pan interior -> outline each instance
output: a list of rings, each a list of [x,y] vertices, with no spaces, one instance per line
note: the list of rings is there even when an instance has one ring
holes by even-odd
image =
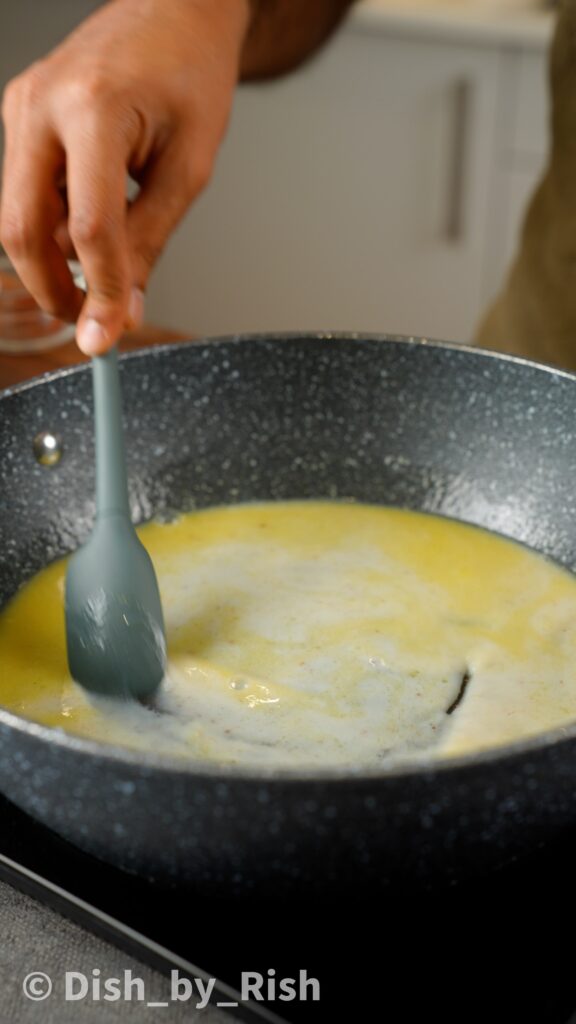
[[[248,501],[314,498],[363,501],[437,513],[494,530],[532,547],[571,569],[576,565],[576,510],[570,481],[576,479],[575,382],[573,376],[515,360],[446,345],[385,338],[288,336],[225,339],[169,348],[127,358],[122,367],[130,464],[132,509],[135,519],[170,518],[183,510]],[[88,533],[93,514],[90,376],[82,370],[49,379],[0,397],[4,424],[0,444],[3,502],[0,511],[0,599],[5,602],[32,573],[75,548]],[[47,428],[62,437],[64,457],[52,469],[36,464],[32,450],[33,436]]]
[[[172,524],[146,526],[140,533],[155,562],[163,594],[170,658],[168,675],[153,706],[89,698],[67,673],[62,604],[65,565],[57,563],[27,586],[0,617],[0,642],[6,674],[0,689],[2,703],[34,720],[97,740],[195,761],[258,768],[370,767],[406,763],[423,754],[442,758],[503,744],[567,723],[576,715],[576,681],[572,679],[572,653],[576,643],[576,580],[523,547],[439,517],[354,503],[316,502],[275,502],[228,506],[186,516]]]

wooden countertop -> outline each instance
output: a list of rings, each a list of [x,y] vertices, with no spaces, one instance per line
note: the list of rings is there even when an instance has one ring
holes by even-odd
[[[0,353],[0,390],[49,371],[88,362],[88,358],[81,353],[74,341],[53,350],[42,353],[18,355]],[[171,342],[189,340],[193,335],[148,325],[125,335],[119,345],[120,351],[132,351],[154,345]]]

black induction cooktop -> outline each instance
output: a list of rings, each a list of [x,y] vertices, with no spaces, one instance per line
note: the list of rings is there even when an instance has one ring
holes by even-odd
[[[230,1012],[247,1021],[279,1019],[295,1023],[379,1020],[386,1024],[411,1024],[437,1017],[447,1024],[567,1024],[576,1007],[576,829],[563,833],[546,847],[476,880],[429,890],[398,885],[376,896],[365,890],[360,877],[352,888],[343,886],[327,897],[313,893],[278,896],[271,890],[236,897],[200,888],[172,888],[127,874],[80,852],[0,797],[0,877],[46,903],[163,972],[199,970],[219,980],[218,999],[234,1003],[242,972],[258,972],[266,979],[305,976],[319,981],[320,1000],[313,1000],[311,986],[306,1000],[241,1003]]]

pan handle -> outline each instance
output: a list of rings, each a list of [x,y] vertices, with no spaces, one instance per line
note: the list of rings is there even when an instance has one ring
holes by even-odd
[[[446,240],[452,243],[462,242],[464,236],[467,183],[466,178],[468,143],[473,86],[469,79],[461,78],[453,84],[451,98],[451,146],[448,170],[446,218],[444,231]]]

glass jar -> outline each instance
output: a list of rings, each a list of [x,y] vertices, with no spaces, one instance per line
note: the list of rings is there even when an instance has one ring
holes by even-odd
[[[65,322],[53,317],[41,309],[19,279],[6,253],[0,247],[0,353],[16,355],[50,350],[70,342],[75,336],[75,324]],[[85,289],[85,284],[80,265],[77,261],[68,261],[76,285]]]

